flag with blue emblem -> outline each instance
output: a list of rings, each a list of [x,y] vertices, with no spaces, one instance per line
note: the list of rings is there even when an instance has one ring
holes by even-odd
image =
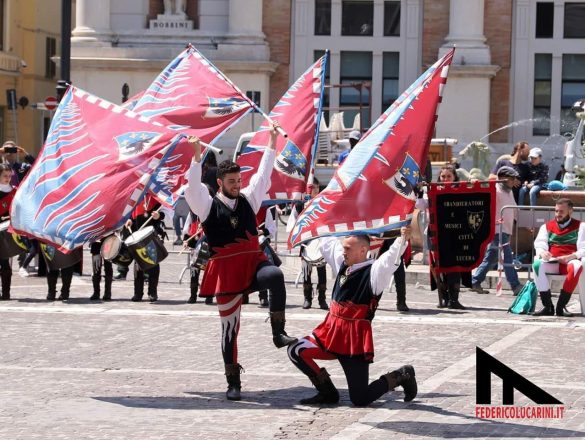
[[[415,201],[414,188],[427,159],[431,136],[434,130],[439,105],[454,51],[451,50],[413,83],[381,117],[353,149],[324,190],[309,203],[290,232],[288,243],[291,247],[322,236],[340,236],[357,233],[377,235],[410,224]]]
[[[253,105],[237,86],[232,82],[195,48],[190,45],[166,66],[144,93],[130,99],[127,107],[138,114],[155,120],[186,135],[194,135],[200,138],[203,142],[212,143],[249,112]],[[150,192],[162,203],[168,206],[174,205],[183,191],[186,184],[185,175],[190,166],[193,152],[192,146],[185,139],[175,148],[173,156],[167,160],[158,178],[150,188]]]
[[[301,199],[307,191],[307,185],[310,181],[315,159],[322,107],[325,76],[329,54],[327,50],[325,55],[318,60],[301,75],[274,106],[269,116],[281,126],[288,134],[288,138],[278,137],[276,145],[277,155],[271,177],[271,183],[265,204],[269,204]],[[265,120],[237,161],[241,167],[242,187],[246,187],[257,170],[266,146],[268,145],[270,125]]]
[[[18,189],[11,207],[11,226],[15,232],[38,239],[54,246],[61,252],[67,253],[85,243],[93,241],[121,227],[144,195],[167,157],[172,154],[176,144],[184,136],[155,122],[99,98],[75,87],[70,87],[61,102],[54,117],[45,143],[38,157],[26,178]]]

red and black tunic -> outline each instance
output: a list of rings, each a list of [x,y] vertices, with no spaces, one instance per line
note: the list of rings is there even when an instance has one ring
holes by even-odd
[[[372,362],[374,355],[374,349],[371,322],[377,308],[379,297],[375,295],[371,288],[370,275],[372,265],[370,264],[351,272],[349,276],[345,275],[348,267],[343,263],[340,269],[333,288],[330,310],[323,322],[313,330],[313,335],[316,341],[322,349],[335,355],[362,358],[367,361]]]
[[[258,265],[267,259],[259,246],[256,223],[256,216],[250,204],[244,196],[240,195],[233,210],[215,196],[213,199],[208,217],[201,223],[210,248],[210,256],[201,285],[201,296],[209,296],[225,294],[237,294],[246,291],[252,284]]]

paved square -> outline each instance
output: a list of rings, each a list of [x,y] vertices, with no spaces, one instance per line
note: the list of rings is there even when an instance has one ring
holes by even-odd
[[[239,342],[240,362],[244,366],[242,402],[227,401],[224,394],[226,387],[219,345],[219,322],[216,306],[188,305],[188,274],[179,285],[178,278],[187,258],[173,253],[163,264],[158,303],[131,303],[132,281],[115,281],[112,303],[90,302],[91,282],[89,275],[75,278],[69,303],[47,303],[45,278],[13,276],[12,301],[0,302],[0,439],[146,439],[203,438],[207,439],[290,438],[384,439],[389,438],[553,438],[585,437],[585,318],[535,318],[510,315],[505,312],[513,300],[509,291],[500,297],[463,291],[460,301],[469,308],[464,311],[437,310],[435,293],[429,291],[426,274],[410,272],[407,300],[411,313],[396,313],[394,293],[386,293],[373,324],[377,358],[371,368],[371,379],[408,362],[416,367],[420,395],[410,404],[403,403],[401,392],[391,392],[368,408],[356,408],[350,404],[342,371],[336,362],[324,363],[341,391],[340,406],[322,408],[299,405],[298,400],[313,393],[311,383],[291,365],[284,349],[278,350],[272,345],[267,310],[258,308],[256,294],[244,308]],[[477,345],[565,403],[565,418],[554,420],[482,420],[475,418],[475,352]],[[308,333],[325,315],[320,309],[302,310],[302,289],[294,286],[299,264],[286,257],[284,269],[288,287],[287,333],[300,336]],[[493,404],[501,403],[502,380],[492,375]],[[532,402],[516,391],[516,404],[527,405]],[[86,274],[91,266],[87,251],[84,263]],[[576,300],[572,299],[571,310],[580,311]]]

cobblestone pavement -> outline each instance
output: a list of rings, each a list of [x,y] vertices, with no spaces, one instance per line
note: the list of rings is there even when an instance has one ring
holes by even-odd
[[[240,361],[246,371],[243,375],[243,401],[233,402],[225,400],[225,383],[219,345],[219,321],[215,306],[185,304],[188,296],[188,274],[179,285],[178,278],[187,257],[173,254],[163,264],[158,303],[130,303],[133,281],[115,281],[112,303],[90,302],[91,282],[89,275],[74,278],[71,301],[47,303],[45,278],[13,276],[12,301],[0,302],[0,439],[49,439],[300,438],[378,439],[387,438],[556,438],[585,437],[585,317],[537,319],[506,314],[513,299],[509,291],[500,297],[463,291],[460,301],[469,308],[464,311],[437,310],[436,295],[424,284],[425,276],[410,273],[408,278],[419,282],[409,285],[407,299],[412,312],[400,314],[395,310],[393,293],[386,293],[374,322],[376,358],[371,368],[371,379],[408,362],[416,367],[420,395],[412,403],[404,404],[401,392],[391,392],[368,408],[356,408],[350,404],[342,371],[336,362],[324,363],[341,391],[340,406],[318,408],[298,404],[298,400],[313,393],[311,385],[290,363],[284,350],[276,350],[272,344],[266,310],[258,308],[256,295],[244,309],[239,343]],[[477,345],[563,402],[566,409],[563,420],[483,420],[475,417],[475,356]],[[301,288],[294,286],[299,264],[286,257],[284,269],[288,289],[287,328],[289,334],[304,336],[324,317],[323,310],[303,310]],[[492,375],[493,404],[501,403],[502,380]],[[516,404],[524,406],[532,402],[517,391]],[[86,251],[84,265],[87,274],[90,262]],[[574,298],[570,309],[580,311]]]

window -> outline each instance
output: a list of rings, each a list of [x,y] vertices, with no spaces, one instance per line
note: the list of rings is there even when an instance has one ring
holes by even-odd
[[[393,36],[397,37],[400,36],[400,11],[401,13],[400,5],[400,1],[384,1],[384,36]]]
[[[564,38],[585,38],[585,3],[566,3],[564,10]]]
[[[340,55],[340,78],[341,84],[361,83],[371,83],[372,75],[372,52],[342,51]],[[370,95],[369,84],[368,87],[342,87],[340,90],[340,107],[347,107],[344,110],[344,125],[351,128],[354,124],[354,120],[360,109],[360,103],[362,111],[361,114],[362,126],[366,127],[370,125],[369,116]],[[360,98],[360,89],[361,91],[361,101]]]
[[[342,25],[341,34],[344,36],[373,36],[373,22],[374,2],[372,1],[358,0],[343,0],[342,5]]]
[[[315,22],[314,35],[331,35],[331,0],[315,0]]]
[[[382,105],[382,110],[384,111],[397,99],[399,91],[398,89],[399,71],[399,52],[383,52],[383,82]]]
[[[571,110],[572,105],[578,100],[585,98],[585,55],[581,54],[563,54],[562,71],[561,102],[561,134],[573,131],[577,126],[577,120]]]
[[[536,38],[553,38],[554,7],[554,2],[538,2],[536,5]]]
[[[55,78],[56,74],[56,65],[51,59],[56,53],[56,38],[47,37],[46,40],[45,66],[45,77],[49,79]]]
[[[551,94],[552,62],[552,54],[535,54],[534,90],[533,129],[533,135],[538,136],[546,136],[550,135]]]

